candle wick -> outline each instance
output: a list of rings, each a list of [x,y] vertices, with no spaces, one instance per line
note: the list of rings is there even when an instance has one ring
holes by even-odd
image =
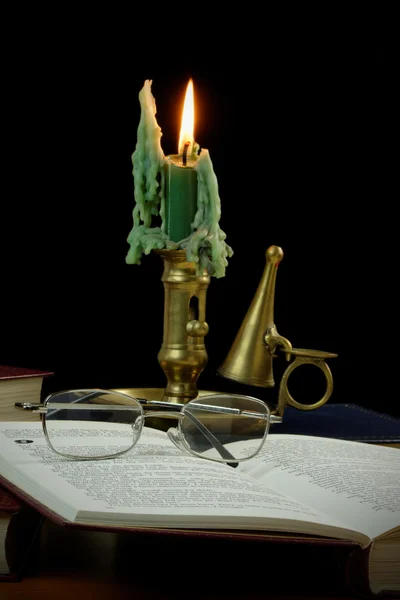
[[[182,160],[183,166],[186,166],[187,164],[187,155],[190,144],[190,142],[185,142],[183,150]]]

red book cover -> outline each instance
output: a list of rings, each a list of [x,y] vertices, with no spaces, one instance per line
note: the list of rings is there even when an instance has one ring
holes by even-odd
[[[53,375],[53,372],[27,368],[10,366],[0,365],[0,380],[13,379],[19,378],[34,377],[43,377]]]
[[[0,487],[0,511],[8,513],[15,513],[19,511],[21,507],[21,501],[15,495],[11,493],[1,486]]]

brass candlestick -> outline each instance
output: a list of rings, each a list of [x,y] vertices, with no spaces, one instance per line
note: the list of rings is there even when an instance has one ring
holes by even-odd
[[[160,250],[156,252],[162,257],[164,265],[162,280],[164,287],[164,309],[163,342],[158,355],[158,361],[167,378],[167,385],[164,391],[164,400],[176,403],[185,403],[198,396],[197,379],[207,364],[208,358],[204,342],[204,338],[209,329],[206,320],[206,295],[210,280],[207,271],[197,276],[195,263],[187,260],[185,250]]]

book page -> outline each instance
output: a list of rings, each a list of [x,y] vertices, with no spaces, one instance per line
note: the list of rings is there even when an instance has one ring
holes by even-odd
[[[392,529],[400,526],[400,451],[396,449],[340,440],[296,435],[270,434],[262,450],[258,456],[248,462],[244,462],[239,465],[239,470],[276,490],[336,519],[337,523],[358,530],[372,538]]]
[[[113,459],[91,461],[76,461],[57,455],[48,447],[39,424],[3,423],[0,432],[0,474],[45,505],[67,519],[102,524],[168,527],[187,527],[245,529],[271,529],[271,523],[277,530],[316,534],[320,523],[326,523],[328,532],[334,535],[332,520],[263,484],[259,483],[224,464],[219,464],[186,455],[176,448],[163,432],[145,428],[136,447],[125,454]],[[61,430],[65,451],[70,451],[72,444],[108,444],[111,451],[119,446],[115,429],[109,432],[93,427],[89,433],[86,423],[85,438],[80,437],[76,429]]]

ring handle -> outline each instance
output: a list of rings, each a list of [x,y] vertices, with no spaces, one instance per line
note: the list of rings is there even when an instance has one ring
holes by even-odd
[[[289,352],[296,358],[286,369],[282,377],[279,390],[278,405],[278,415],[283,416],[285,405],[289,405],[300,410],[314,410],[325,404],[329,399],[333,391],[333,379],[331,371],[328,365],[325,361],[328,358],[332,358],[337,357],[337,354],[316,350],[298,349],[294,348]],[[288,379],[292,372],[297,368],[306,364],[311,364],[321,369],[325,376],[327,384],[325,392],[322,398],[313,404],[302,404],[295,400],[290,393],[288,387]]]

